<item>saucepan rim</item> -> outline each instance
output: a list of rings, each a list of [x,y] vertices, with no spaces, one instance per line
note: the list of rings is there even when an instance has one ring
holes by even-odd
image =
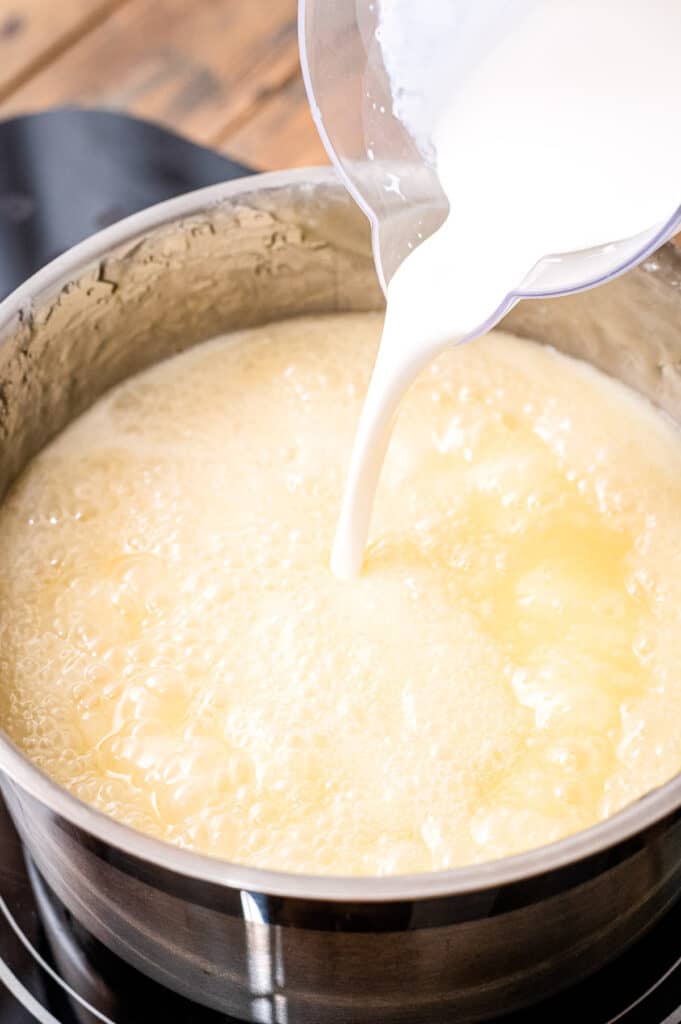
[[[282,872],[237,864],[176,846],[140,832],[86,804],[33,765],[0,728],[0,770],[14,784],[68,822],[106,844],[142,860],[187,877],[251,892],[311,900],[359,902],[382,902],[447,897],[503,886],[568,866],[624,842],[678,810],[681,805],[681,773],[602,822],[562,840],[513,856],[476,865],[426,873],[382,877],[360,876],[322,876]],[[67,283],[78,279],[101,259],[127,243],[133,243],[159,227],[204,213],[227,202],[256,193],[309,189],[313,200],[319,189],[335,190],[339,199],[345,192],[335,172],[327,166],[259,174],[204,188],[155,205],[101,231],[65,252],[22,284],[0,304],[0,345],[11,334],[27,311],[40,308]]]

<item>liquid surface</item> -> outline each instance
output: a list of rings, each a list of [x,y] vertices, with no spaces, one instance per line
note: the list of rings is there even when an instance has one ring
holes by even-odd
[[[624,388],[553,351],[497,333],[442,356],[423,373],[404,401],[378,495],[375,536],[361,578],[341,584],[327,565],[348,452],[382,327],[379,316],[365,315],[291,321],[209,343],[133,379],[108,395],[33,461],[0,510],[0,721],[29,757],[71,791],[110,815],[171,842],[241,862],[295,871],[378,874],[438,869],[512,854],[590,825],[669,777],[681,767],[681,438],[669,422]]]
[[[518,289],[535,290],[548,282],[533,270],[544,257],[607,246],[614,251],[601,262],[591,253],[572,257],[571,280],[587,283],[617,264],[617,244],[665,222],[681,204],[681,136],[671,130],[681,84],[681,5],[665,0],[541,0],[392,0],[380,3],[380,48],[391,83],[393,110],[434,166],[450,211],[443,225],[409,254],[390,281],[385,331],[356,441],[332,557],[334,572],[350,579],[360,570],[369,528],[374,493],[398,404],[416,375],[441,348],[486,330]],[[555,261],[542,267],[557,281]]]

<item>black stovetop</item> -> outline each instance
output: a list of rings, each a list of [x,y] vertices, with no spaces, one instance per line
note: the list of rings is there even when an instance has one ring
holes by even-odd
[[[248,173],[246,169],[213,152],[194,145],[154,125],[112,113],[62,110],[14,119],[0,125],[0,299],[34,271],[79,240],[126,215],[174,195]],[[17,837],[0,798],[0,1024],[94,1024],[97,1020],[117,1024],[236,1024],[220,1014],[195,1006],[134,971],[87,934],[53,897],[30,864],[26,863]],[[592,978],[533,1010],[503,1017],[489,1024],[661,1024],[681,1024],[681,900],[642,941]]]

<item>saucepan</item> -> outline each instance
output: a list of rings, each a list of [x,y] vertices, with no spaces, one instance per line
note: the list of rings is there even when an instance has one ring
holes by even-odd
[[[236,1017],[265,1024],[476,1021],[528,1005],[592,972],[639,937],[677,898],[681,881],[681,778],[677,777],[601,824],[555,844],[491,863],[429,874],[375,878],[318,877],[249,868],[170,846],[107,818],[50,781],[0,732],[0,786],[27,851],[53,893],[89,932],[138,969],[187,997]],[[108,388],[157,361],[223,332],[294,315],[380,309],[384,300],[373,267],[368,225],[330,169],[310,169],[258,176],[203,190],[154,207],[100,233],[50,264],[0,305],[0,497],[36,451]],[[583,358],[642,392],[673,417],[681,418],[681,257],[670,243],[644,265],[599,289],[559,299],[520,303],[507,320],[508,328]]]

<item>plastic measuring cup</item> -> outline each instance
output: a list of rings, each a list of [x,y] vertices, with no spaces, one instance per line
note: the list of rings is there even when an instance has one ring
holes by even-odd
[[[299,32],[302,70],[313,116],[326,149],[342,180],[371,222],[375,262],[383,290],[405,257],[444,222],[449,205],[439,183],[435,162],[421,139],[394,112],[395,96],[378,34],[380,0],[299,0]],[[520,298],[557,296],[593,287],[629,270],[660,246],[681,226],[681,206],[666,219],[635,236],[574,253],[550,254],[541,259],[476,334],[487,329]],[[429,13],[421,4],[414,7],[418,20],[413,43],[423,49],[423,59],[446,38],[448,59],[470,66],[475,59],[476,47],[488,45],[491,34],[514,18],[522,17],[537,0],[453,0],[437,6],[438,19],[429,24]],[[434,94],[428,97],[408,96],[416,116],[428,122]],[[439,87],[435,70],[433,89]]]

